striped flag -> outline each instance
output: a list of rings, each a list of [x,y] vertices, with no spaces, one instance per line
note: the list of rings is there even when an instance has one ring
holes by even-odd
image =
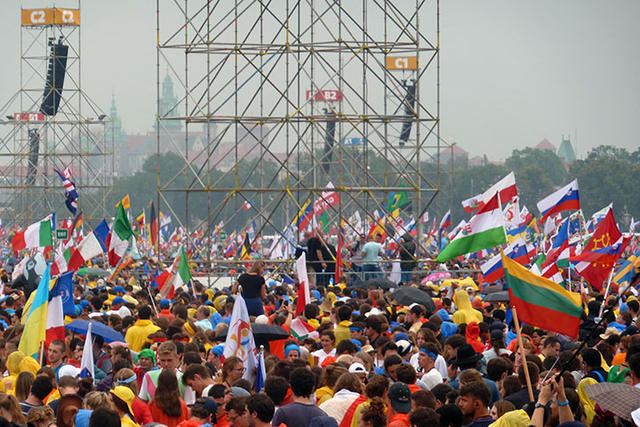
[[[78,194],[74,182],[72,181],[71,170],[68,166],[62,173],[56,169],[54,170],[61,180],[65,189],[65,204],[69,210],[73,215],[76,215],[78,204],[77,202],[78,198]]]
[[[93,351],[91,351],[93,348],[93,343],[91,330],[92,322],[89,323],[85,340],[83,353],[80,366],[80,371],[79,378],[95,378],[94,367],[94,362]]]

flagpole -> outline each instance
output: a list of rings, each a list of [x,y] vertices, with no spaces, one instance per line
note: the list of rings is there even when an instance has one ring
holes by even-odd
[[[610,273],[605,291],[603,303],[601,304],[598,317],[601,317],[603,312],[604,306],[606,305],[610,286],[614,272],[614,269],[612,268]]]
[[[528,392],[530,402],[534,402],[534,396],[530,377],[528,369],[524,346],[523,344],[521,331],[516,308],[512,307],[513,320],[517,335],[517,341],[520,352],[521,358],[521,362],[525,376],[526,384]]]

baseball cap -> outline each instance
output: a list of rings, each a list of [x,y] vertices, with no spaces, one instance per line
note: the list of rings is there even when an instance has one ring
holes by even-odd
[[[170,306],[170,300],[166,299],[162,299],[159,304],[160,308],[163,309],[168,309]]]
[[[351,364],[348,370],[350,374],[351,373],[361,373],[368,374],[367,370],[366,369],[362,363],[356,362],[352,364]]]
[[[396,344],[398,348],[398,354],[403,357],[408,354],[411,350],[412,346],[410,342],[407,340],[400,340],[396,342]]]
[[[494,341],[497,340],[504,338],[503,331],[498,329],[492,329],[490,333],[490,340]]]
[[[211,350],[216,356],[220,357],[223,355],[224,351],[224,345],[220,344],[220,345],[213,346]]]
[[[120,292],[125,293],[125,289],[121,286],[116,286],[113,288],[113,292],[116,293]]]
[[[396,343],[397,343],[402,340],[408,341],[409,339],[409,335],[403,332],[399,332],[395,334],[394,339]]]
[[[410,389],[408,385],[402,382],[397,382],[390,386],[388,393],[388,396],[390,400],[392,408],[399,413],[409,413],[411,410],[411,393]]]
[[[210,413],[208,414],[215,414],[217,410],[217,404],[214,399],[213,399],[209,397],[201,397],[196,399],[195,403],[193,404],[194,408],[196,406],[204,408]]]
[[[115,297],[112,302],[112,305],[123,304],[127,303],[126,302],[124,298],[117,296],[119,297]]]
[[[241,387],[232,386],[230,389],[232,396],[236,397],[237,396],[250,396],[250,393],[245,389]]]

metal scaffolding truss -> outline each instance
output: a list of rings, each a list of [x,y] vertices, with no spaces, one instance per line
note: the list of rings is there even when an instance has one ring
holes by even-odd
[[[346,1],[240,0],[227,1],[157,0],[158,154],[173,151],[181,155],[180,171],[168,177],[158,170],[158,205],[172,215],[188,231],[187,236],[209,236],[218,224],[239,232],[255,221],[255,234],[292,237],[286,232],[306,203],[318,200],[331,182],[341,201],[327,211],[330,223],[336,225],[344,219],[346,228],[353,227],[351,219],[356,211],[371,221],[377,221],[376,210],[383,213],[390,193],[407,192],[410,201],[401,215],[420,219],[440,191],[440,152],[448,147],[439,137],[439,0],[404,2],[377,0]],[[164,69],[177,83],[176,105],[160,105],[160,86]],[[168,129],[175,120],[186,126],[180,137]],[[216,249],[209,246],[206,259],[216,258]]]
[[[80,210],[84,212],[85,221],[94,218],[102,218],[105,214],[105,199],[113,180],[112,145],[106,141],[106,128],[109,118],[81,88],[81,36],[80,25],[71,25],[59,22],[51,22],[55,8],[24,11],[20,35],[20,81],[15,85],[20,88],[0,109],[0,216],[6,224],[25,226],[40,219],[54,211],[58,211],[58,218],[70,215],[64,206],[65,194],[63,185],[55,170],[62,171],[69,166],[80,197],[78,201]],[[52,115],[42,114],[41,107],[47,92],[45,88],[53,55],[52,44],[61,43],[68,47],[63,90],[49,90],[60,95],[57,113]],[[25,25],[25,12],[42,17],[41,21],[32,25]],[[79,14],[79,9],[67,9]]]

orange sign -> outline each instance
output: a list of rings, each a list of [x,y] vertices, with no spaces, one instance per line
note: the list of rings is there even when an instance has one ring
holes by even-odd
[[[67,25],[78,26],[80,23],[80,13],[79,9],[48,8],[44,9],[22,9],[21,14],[21,26],[27,26]]]
[[[408,57],[402,56],[404,57],[386,57],[386,69],[391,70],[418,70],[418,62],[417,57],[413,56],[414,57]]]

